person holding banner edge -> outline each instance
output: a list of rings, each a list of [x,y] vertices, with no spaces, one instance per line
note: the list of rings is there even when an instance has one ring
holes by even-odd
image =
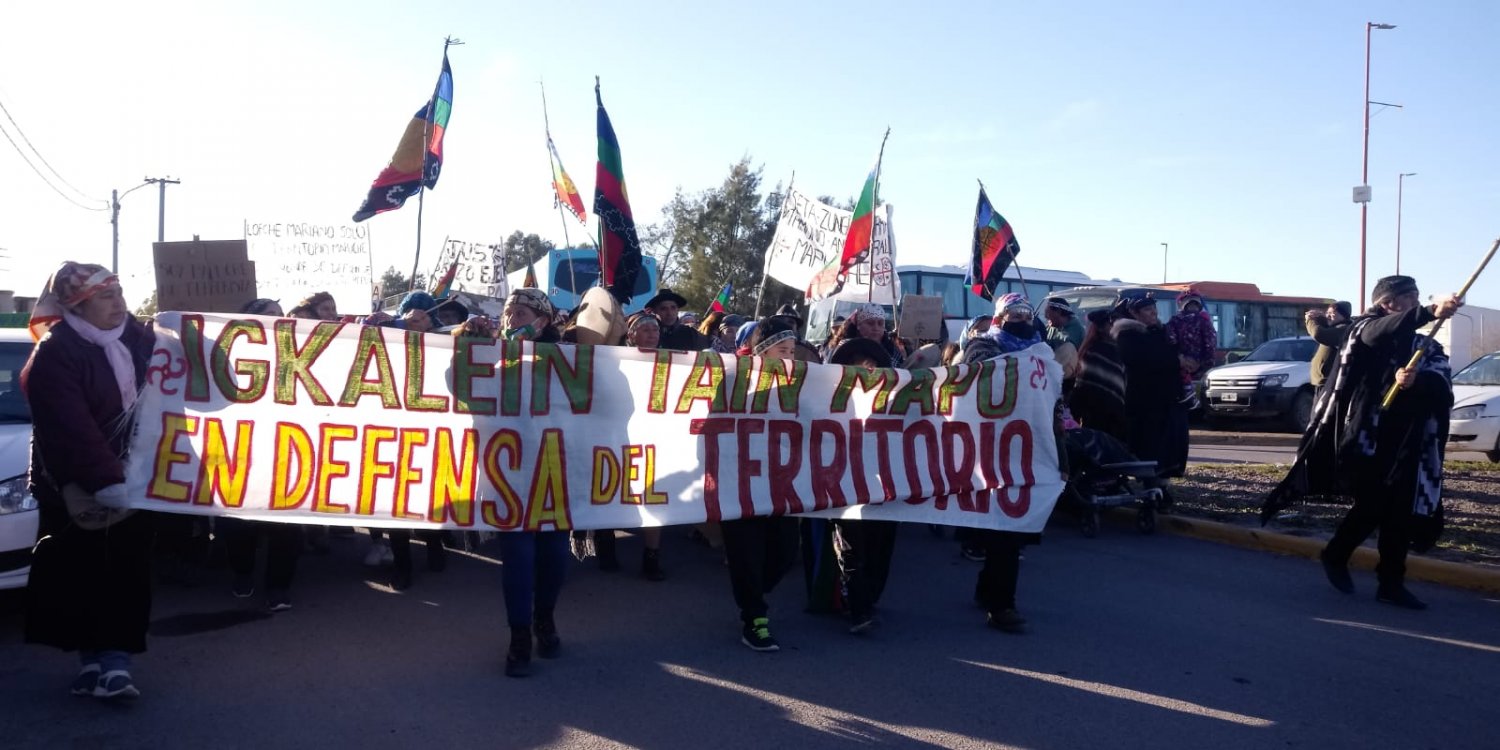
[[[1025,632],[1026,620],[1018,611],[1016,597],[1022,547],[1040,542],[1041,534],[991,530],[973,530],[985,562],[976,582],[975,601],[986,609],[988,626],[1003,632],[1017,634]],[[1019,356],[1023,352],[1033,351],[1051,357],[1051,349],[1046,346],[1034,321],[1034,310],[1023,295],[1010,293],[997,298],[994,322],[988,331],[969,340],[964,347],[963,364],[976,365],[988,360]],[[1068,475],[1067,453],[1064,447],[1059,402],[1054,405],[1054,433],[1060,472],[1065,483]]]
[[[49,279],[31,314],[30,331],[39,342],[21,373],[21,386],[34,416],[29,489],[39,501],[41,537],[35,548],[26,595],[25,641],[79,652],[81,668],[70,689],[72,695],[131,700],[141,695],[131,676],[132,654],[144,652],[151,607],[151,556],[155,514],[121,510],[126,505],[124,460],[132,430],[130,411],[143,385],[156,336],[128,312],[117,276],[101,266],[66,261]]]

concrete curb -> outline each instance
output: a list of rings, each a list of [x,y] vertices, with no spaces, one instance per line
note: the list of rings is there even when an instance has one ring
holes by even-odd
[[[1326,542],[1323,538],[1299,536],[1257,528],[1173,515],[1158,516],[1157,529],[1169,533],[1251,549],[1316,560]],[[1500,593],[1500,569],[1433,559],[1414,555],[1407,559],[1407,578],[1488,593]],[[1351,568],[1373,570],[1378,559],[1376,550],[1361,546],[1350,561]],[[1113,519],[1120,523],[1134,526],[1138,511],[1130,508],[1117,508],[1112,511]]]
[[[1190,435],[1190,445],[1197,446],[1226,445],[1237,445],[1295,447],[1300,444],[1301,435],[1288,433],[1244,433],[1191,430]]]

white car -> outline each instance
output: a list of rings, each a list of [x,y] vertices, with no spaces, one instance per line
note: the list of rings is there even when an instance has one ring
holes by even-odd
[[[1205,403],[1208,417],[1269,417],[1280,418],[1290,430],[1302,432],[1311,418],[1315,392],[1311,384],[1311,361],[1319,345],[1310,337],[1288,337],[1268,340],[1242,360],[1211,369],[1206,375]]]
[[[1453,377],[1454,406],[1450,416],[1448,451],[1484,452],[1492,462],[1500,462],[1500,353],[1492,353],[1475,360]]]
[[[33,349],[33,343],[26,329],[0,329],[0,589],[20,588],[26,585],[29,572],[31,553],[38,536],[39,518],[36,501],[27,488],[32,421],[28,404],[20,389],[20,374]]]

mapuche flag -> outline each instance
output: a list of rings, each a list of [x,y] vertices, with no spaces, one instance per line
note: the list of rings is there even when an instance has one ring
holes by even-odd
[[[879,201],[879,180],[885,142],[883,138],[879,155],[863,186],[853,214],[848,232],[845,238],[837,273],[835,288],[827,296],[838,293],[853,266],[868,260],[872,243],[875,218],[875,209]],[[809,298],[815,297],[812,287],[806,292]]]
[[[407,127],[389,164],[375,179],[362,205],[352,218],[357,223],[380,213],[400,208],[408,198],[417,194],[424,188],[434,188],[438,179],[443,159],[443,138],[449,122],[453,93],[453,81],[448,59],[445,52],[440,76],[431,99],[418,110]]]
[[[556,204],[566,208],[582,223],[586,223],[586,212],[581,196],[577,190],[575,184],[566,172],[549,133],[547,140],[550,160],[552,164],[553,178],[553,184]]]
[[[992,206],[983,188],[981,186],[976,211],[971,264],[967,280],[974,293],[986,300],[993,300],[993,293],[1011,263],[1015,261],[1019,251],[1019,246],[1011,226]]]
[[[732,285],[727,283],[717,296],[710,304],[709,312],[726,312],[732,294]]]
[[[594,212],[599,228],[599,250],[602,282],[622,304],[631,298],[642,264],[642,253],[628,199],[618,141],[602,101],[599,86],[596,78],[598,150]]]

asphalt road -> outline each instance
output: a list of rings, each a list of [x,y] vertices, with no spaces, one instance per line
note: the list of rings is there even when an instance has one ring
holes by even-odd
[[[159,586],[151,651],[138,660],[135,675],[145,694],[137,705],[122,708],[65,695],[75,665],[68,655],[22,644],[14,597],[0,621],[0,738],[14,748],[336,747],[837,748],[869,747],[1043,748],[1494,747],[1493,680],[1500,667],[1500,601],[1432,586],[1412,587],[1434,606],[1420,614],[1376,604],[1369,575],[1359,575],[1356,597],[1334,593],[1311,562],[1110,527],[1092,541],[1063,524],[1025,553],[1020,600],[1032,631],[1018,637],[988,630],[970,599],[977,565],[957,557],[955,543],[917,527],[903,529],[878,631],[866,638],[847,635],[840,621],[803,614],[801,577],[786,580],[772,597],[774,629],[785,649],[759,655],[741,647],[725,571],[717,555],[669,529],[665,556],[672,578],[663,584],[577,565],[558,609],[564,656],[538,663],[533,677],[508,680],[501,672],[505,633],[497,563],[486,552],[458,559],[441,575],[419,573],[415,588],[395,594],[359,565],[363,539],[336,539],[334,556],[305,559],[292,611],[263,618],[228,594],[227,572],[209,570],[200,586]],[[639,547],[625,539],[621,559],[634,561]]]
[[[1291,464],[1296,458],[1296,447],[1291,445],[1258,445],[1248,444],[1194,445],[1190,447],[1189,465],[1217,465],[1250,463],[1257,464]],[[1447,460],[1488,462],[1487,457],[1482,453],[1453,452],[1446,455]],[[1247,437],[1253,444],[1253,435]]]

